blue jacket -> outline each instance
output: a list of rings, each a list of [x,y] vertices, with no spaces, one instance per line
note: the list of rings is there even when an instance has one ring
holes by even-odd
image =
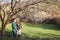
[[[15,22],[12,22],[12,31],[16,31],[17,30],[17,26]]]

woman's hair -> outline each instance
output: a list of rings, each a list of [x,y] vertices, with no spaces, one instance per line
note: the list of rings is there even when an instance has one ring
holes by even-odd
[[[21,23],[20,18],[16,18],[16,22],[18,26],[19,29],[22,28],[22,27]]]

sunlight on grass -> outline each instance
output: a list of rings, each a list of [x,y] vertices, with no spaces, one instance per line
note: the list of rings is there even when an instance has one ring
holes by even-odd
[[[34,27],[35,25],[32,26],[27,26],[28,24],[27,25],[26,24],[23,24],[23,29],[28,31],[28,30],[31,31],[32,33],[35,31],[35,32],[50,33],[50,34],[56,34],[56,35],[60,35],[60,31],[57,30],[54,30],[54,29],[52,30],[52,29],[46,29],[46,28],[44,29],[44,28],[41,28],[42,25],[41,24],[40,25],[36,25],[36,27]],[[49,25],[48,27],[50,27]],[[30,24],[29,24],[30,25]],[[32,25],[32,24],[31,24]],[[41,26],[40,26],[41,25]],[[53,25],[52,25],[53,26]],[[39,27],[38,26],[39,26]],[[47,26],[46,27],[47,27]]]
[[[22,25],[23,27],[22,27],[22,35],[24,36],[21,38],[21,40],[60,40],[60,30],[57,30],[55,25],[51,25],[51,24],[32,24],[32,23],[22,23]],[[5,30],[7,33],[8,36],[10,34],[10,38],[9,38],[10,40],[14,40],[14,38],[13,39],[11,35],[13,34],[11,33],[12,32],[12,27],[11,27],[11,24],[9,24],[7,25]],[[5,38],[6,40],[7,38]],[[15,40],[17,40],[16,38]],[[9,33],[9,34],[8,34]],[[10,33],[11,33],[11,34]],[[11,38],[12,38],[12,39]],[[4,39],[3,39],[4,40]],[[20,39],[19,40],[20,40]]]
[[[44,28],[41,28],[42,25],[40,24],[40,25],[37,24],[25,24],[23,23],[23,33],[26,33],[28,36],[33,36],[34,35],[40,37],[41,38],[42,37],[42,38],[45,38],[46,37],[47,38],[47,37],[50,38],[50,36],[52,36],[51,38],[56,37],[54,35],[59,35],[59,37],[57,37],[58,38],[60,37],[60,31],[57,30],[54,30],[54,29],[47,29],[46,28],[44,29]],[[38,26],[40,26],[38,27]],[[41,25],[41,26],[40,25]],[[51,25],[50,26],[51,26]],[[53,26],[53,25],[52,25]],[[36,26],[36,27],[35,26]],[[46,27],[47,27],[47,26]],[[48,27],[49,27],[49,26]]]
[[[11,24],[7,24],[6,27],[6,31],[11,31],[12,29],[12,28]]]

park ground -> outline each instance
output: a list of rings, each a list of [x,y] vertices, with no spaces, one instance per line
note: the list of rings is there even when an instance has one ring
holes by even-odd
[[[22,29],[22,33],[21,38],[15,38],[12,36],[12,32],[11,29],[12,31],[11,24],[11,23],[7,25],[5,31],[5,36],[0,36],[0,40],[60,40],[60,30],[57,29],[57,26],[50,24],[38,24],[26,23],[22,23],[22,27],[23,25]],[[1,27],[1,23],[0,22],[0,27]],[[0,28],[0,29],[1,29],[1,28]]]

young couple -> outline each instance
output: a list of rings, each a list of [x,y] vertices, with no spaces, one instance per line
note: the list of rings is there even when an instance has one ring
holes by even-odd
[[[21,35],[21,27],[22,29],[21,23],[19,18],[14,18],[12,22],[12,29],[13,37],[20,37]]]

